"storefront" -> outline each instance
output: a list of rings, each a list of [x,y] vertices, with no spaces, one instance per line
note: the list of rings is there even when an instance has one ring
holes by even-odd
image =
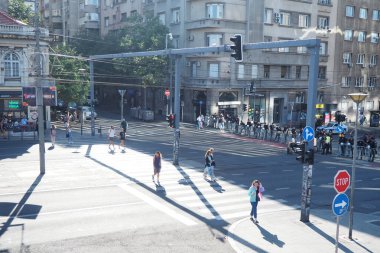
[[[0,116],[1,118],[5,116],[8,118],[12,118],[13,120],[17,120],[21,119],[25,114],[26,116],[26,108],[22,106],[22,92],[21,87],[0,87]]]

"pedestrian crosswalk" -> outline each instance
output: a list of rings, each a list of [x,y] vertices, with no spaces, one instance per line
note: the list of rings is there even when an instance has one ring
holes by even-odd
[[[132,179],[128,187],[132,185],[135,191],[143,192],[147,189],[159,192],[158,196],[164,195],[162,202],[168,204],[168,200],[172,201],[199,215],[208,220],[230,220],[249,216],[251,206],[248,199],[247,191],[249,187],[249,182],[245,185],[239,184],[230,180],[226,181],[220,176],[216,183],[203,179],[203,165],[195,166],[174,166],[168,161],[163,160],[160,178],[160,186],[153,182],[151,177],[153,172],[153,168],[152,161],[153,155],[146,154],[128,148],[125,154],[117,151],[113,154],[106,153],[107,145],[97,145],[92,147],[90,156],[94,154],[100,162],[113,169],[109,172],[117,171],[121,175],[126,175],[128,179]],[[283,209],[287,210],[296,207],[286,205],[283,201],[278,201],[274,199],[267,193],[264,200],[260,203],[259,212],[269,212]],[[103,152],[105,155],[98,155]],[[174,206],[170,208],[178,208]]]

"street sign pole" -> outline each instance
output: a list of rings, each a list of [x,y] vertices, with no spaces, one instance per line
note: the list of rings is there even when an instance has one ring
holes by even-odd
[[[125,89],[123,90],[119,89],[118,91],[121,96],[121,103],[120,101],[121,105],[120,103],[121,107],[121,120],[122,120],[124,119],[123,114],[124,116],[123,111],[124,104],[123,102],[123,98],[126,91]]]
[[[335,253],[339,252],[338,251],[339,243],[339,226],[340,218],[338,215],[336,219],[337,221],[336,236],[335,251]]]

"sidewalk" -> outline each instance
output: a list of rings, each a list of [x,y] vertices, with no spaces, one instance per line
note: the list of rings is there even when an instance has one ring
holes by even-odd
[[[254,224],[248,217],[238,221],[231,225],[229,229],[229,242],[236,252],[268,252],[272,253],[281,252],[295,253],[314,252],[335,252],[336,225],[336,221],[332,211],[312,209],[309,223],[304,223],[300,221],[300,210],[295,209],[282,211],[270,212],[265,213],[265,203],[263,202],[258,211],[259,224]],[[365,252],[378,252],[380,248],[380,211],[377,215],[370,215],[358,213],[354,213],[353,236],[354,240],[351,241],[348,237],[348,213],[342,216],[339,228],[339,248],[338,252],[352,253]],[[244,244],[239,241],[245,240]],[[246,241],[252,243],[247,245]],[[233,238],[239,238],[237,241]]]

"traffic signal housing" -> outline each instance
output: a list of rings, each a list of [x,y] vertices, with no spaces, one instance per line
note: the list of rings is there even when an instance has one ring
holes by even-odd
[[[234,44],[231,46],[229,47],[234,51],[231,55],[231,57],[235,58],[235,61],[238,62],[242,62],[243,60],[243,50],[242,39],[242,35],[240,34],[235,34],[234,36],[230,38],[230,42],[231,40]]]
[[[248,105],[247,104],[243,104],[242,109],[244,112],[248,110]]]

